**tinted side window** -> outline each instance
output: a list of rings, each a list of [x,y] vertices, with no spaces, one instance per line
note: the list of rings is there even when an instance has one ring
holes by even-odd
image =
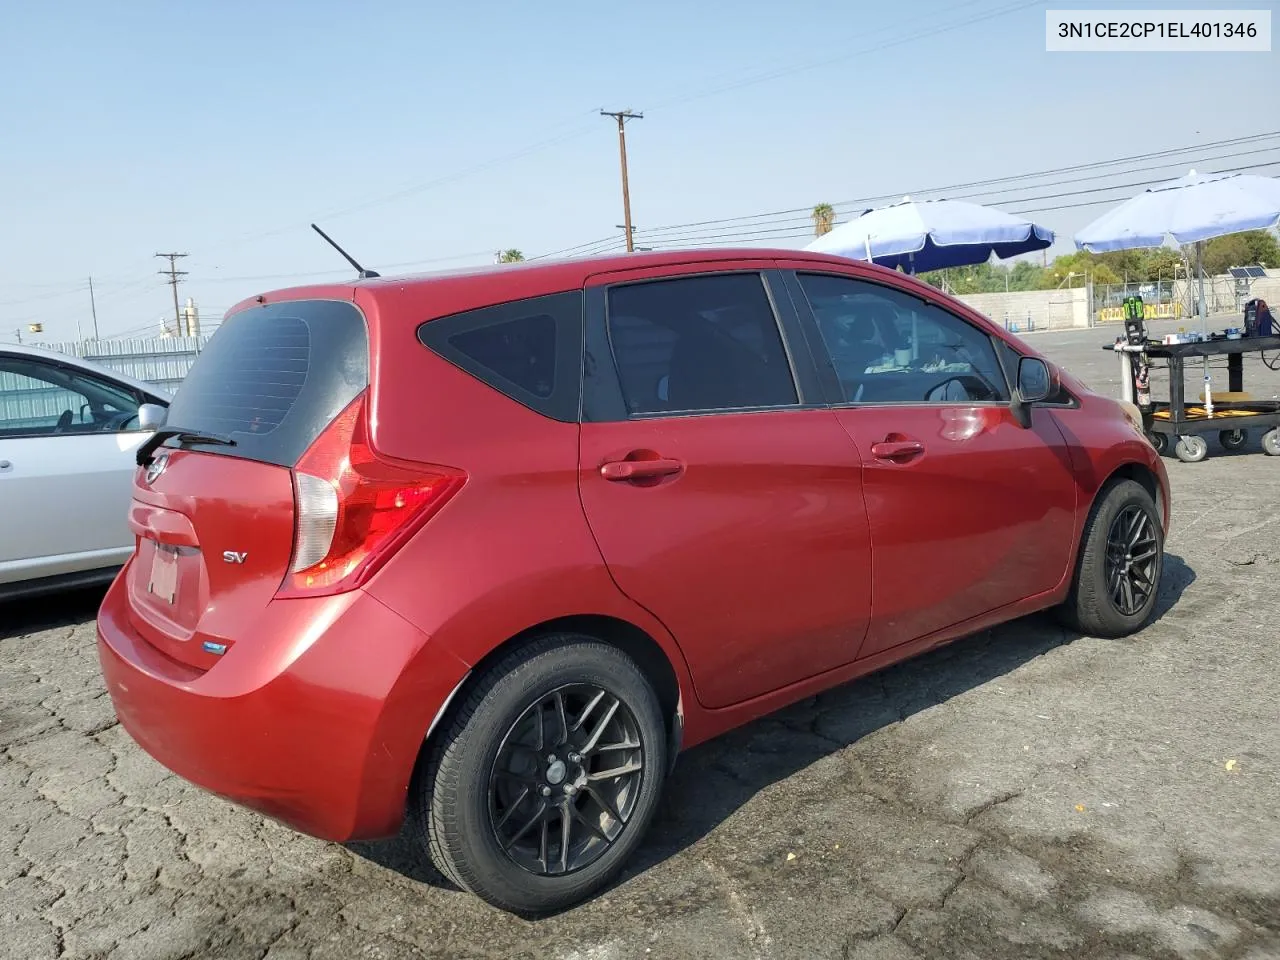
[[[824,344],[837,373],[846,401],[860,403],[1004,402],[1010,399],[1007,382],[990,336],[958,316],[901,291],[865,281],[819,274],[798,274],[798,279],[814,314]]]
[[[134,418],[139,402],[130,390],[70,368],[25,357],[0,357],[0,436],[35,436],[117,432],[138,427]]]
[[[563,421],[577,420],[580,372],[582,296],[579,290],[505,303],[429,321],[418,328],[419,339],[425,346],[486,384],[542,414]]]
[[[676,278],[615,286],[608,291],[607,329],[628,412],[635,415],[712,410],[777,407],[798,404],[797,391],[773,308],[759,273]]]

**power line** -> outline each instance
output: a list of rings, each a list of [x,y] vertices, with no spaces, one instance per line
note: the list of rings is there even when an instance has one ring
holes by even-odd
[[[834,202],[833,207],[854,207],[898,198],[905,194],[920,196],[1028,180],[1060,174],[1120,165],[1198,151],[1245,144],[1280,137],[1280,130],[1266,133],[1132,155],[1111,160],[1091,162],[1015,175],[883,194]],[[810,214],[812,207],[796,207],[762,213],[692,222],[664,225],[645,231],[646,235],[659,231],[725,224],[796,214]],[[1172,161],[1166,166],[1172,166],[1181,161]],[[1117,175],[1133,171],[1118,171]]]
[[[793,208],[788,210],[672,225],[641,231],[639,237],[645,243],[669,246],[693,241],[710,242],[731,238],[780,238],[800,235],[811,230],[810,208]],[[966,184],[912,191],[915,195],[925,195],[961,187],[1022,181],[1048,174],[1098,168],[1143,158],[1147,154],[1118,160],[1084,164]],[[1018,190],[1043,190],[1067,183],[1081,183],[1162,168],[1159,166],[1096,173],[1087,177],[1057,180],[967,195],[971,199]],[[1163,177],[1131,184],[1110,183],[1084,190],[1005,199],[1005,204],[1020,204],[1047,199],[1076,196],[1162,182]],[[543,259],[562,256],[588,256],[606,252],[616,247],[617,237],[608,236],[555,251],[530,259]],[[1070,208],[1125,200],[1127,196],[1090,201],[1086,204],[1063,204],[1043,206],[1030,210],[1009,211],[1021,213]],[[1256,150],[1239,151],[1200,159],[1225,160],[1279,150],[1279,145]],[[837,206],[860,208],[879,199],[893,198],[902,195],[896,192],[882,197],[840,202]],[[1276,162],[1270,161],[1214,171],[1220,173],[1264,168]],[[1274,137],[1280,134],[1268,134],[1219,142],[1224,144],[1254,142],[1266,136]],[[1156,151],[1159,156],[1174,151]]]
[[[704,235],[720,235],[726,231],[789,227],[812,228],[811,215],[805,215],[727,224],[682,230],[677,227],[655,229],[661,232],[645,231],[640,238],[647,243],[660,243],[671,238],[671,234]],[[1153,186],[1165,182],[1165,177],[1155,177],[1124,183],[1106,183],[1084,189],[1016,197],[1007,197],[997,202],[991,198],[1006,191],[981,192],[956,197],[952,199],[982,200],[999,205],[1003,209],[1008,209],[1011,204],[1077,196],[1104,191]],[[1131,171],[1122,171],[1082,178],[1047,181],[1039,184],[1022,186],[1016,189],[1041,191],[1056,187],[1061,184],[1086,183],[1129,173],[1139,173],[1144,168],[1136,168]],[[1267,166],[1278,161],[1273,159],[1258,163],[1221,169],[1212,172],[1220,173],[1233,172]],[[1215,160],[1232,160],[1255,152],[1248,151],[1209,158]],[[860,213],[869,200],[855,204],[855,216]],[[1280,150],[1278,145],[1267,152]],[[932,191],[919,191],[916,196]]]
[[[854,35],[848,35],[838,38],[824,38],[823,45],[830,49],[843,50],[857,43],[861,43],[874,36],[899,30],[903,27],[901,16],[894,16],[889,22],[874,28],[863,30]],[[752,66],[757,72],[765,70],[795,68],[797,64],[794,54],[784,54],[758,59],[753,57]],[[704,83],[708,87],[741,81],[744,75],[740,68],[706,77]],[[985,2],[987,0],[962,0],[941,13],[945,14],[954,13],[962,8]],[[668,103],[678,99],[677,94],[663,102]]]
[[[83,292],[86,288],[84,282],[79,282],[75,286],[52,292],[37,295],[17,300],[0,302],[0,307],[7,307],[20,306],[31,303],[60,298]]]
[[[372,197],[345,207],[329,211],[313,219],[329,221],[404,199],[419,193],[469,177],[476,173],[517,160],[568,141],[581,138],[594,131],[575,115],[575,120],[561,122],[557,127],[564,128],[575,122],[578,127],[563,134],[539,140],[521,149],[477,163],[440,177],[408,184],[392,192]],[[291,225],[245,235],[215,246],[211,251],[222,251],[248,243],[281,235],[304,228],[306,224],[296,223]]]
[[[811,224],[797,221],[783,222],[777,225],[749,224],[697,232],[684,236],[668,237],[654,242],[667,249],[713,244],[728,241],[751,242],[773,239],[797,238],[810,235],[812,230]],[[1074,197],[1083,197],[1106,192],[1110,195],[1078,203],[1056,203],[1008,211],[1023,214],[1119,203],[1130,198],[1132,193],[1113,193],[1118,190],[1131,190],[1136,187],[1145,187],[1163,182],[1163,177],[1157,179],[1119,184],[1111,184],[1071,191],[1044,194],[1022,198],[1016,203],[1023,204]],[[1280,166],[1280,160],[1270,160],[1266,162],[1232,166],[1204,172],[1212,174],[1221,174],[1263,170]],[[1055,185],[1047,182],[1041,188],[1050,189]]]
[[[711,89],[682,95],[660,102],[654,106],[654,110],[680,105],[722,93],[824,67],[928,37],[934,36],[967,26],[1040,5],[1040,0],[1025,0],[1000,8],[991,10],[956,22],[909,34],[880,43],[845,52],[841,54],[746,78],[740,81]]]
[[[986,11],[954,22],[944,24],[831,57],[804,63],[767,73],[748,77],[730,84],[681,95],[659,103],[655,109],[677,106],[702,98],[833,64],[974,24],[1038,5],[1039,0],[1024,1]],[[537,141],[522,149],[475,164],[439,178],[408,185],[398,190],[322,214],[320,219],[333,220],[382,205],[459,180],[493,167],[520,159],[539,151],[586,135],[590,131],[585,127]],[[214,248],[218,250],[276,236],[302,228],[304,224],[299,223],[267,231],[246,235]],[[977,0],[964,0],[953,7],[953,11],[972,4]],[[861,34],[866,37],[889,28],[880,28]],[[567,127],[572,121],[565,121],[560,127]]]
[[[350,271],[336,270],[323,270],[261,275],[201,278],[198,282],[202,284],[233,282],[251,282],[295,279],[318,278],[337,276],[349,276]],[[492,250],[485,249],[448,256],[385,264],[377,264],[378,270],[393,270],[403,268],[426,266],[488,256],[492,256]]]
[[[795,214],[772,219],[759,219],[769,214],[752,217],[730,218],[723,221],[704,221],[708,226],[674,225],[642,232],[646,241],[661,240],[663,235],[686,230],[693,233],[718,231],[735,227],[748,228],[811,223],[811,213]],[[1159,168],[1134,168],[1129,170],[1107,172],[1081,178],[1048,181],[1000,190],[982,191],[951,198],[974,200],[988,199],[1013,190],[1041,190],[1063,184],[1091,182]],[[1165,175],[1127,183],[1107,183],[1091,188],[1092,191],[1156,185],[1167,181]],[[879,200],[892,199],[903,195],[895,193],[879,197],[870,197],[855,201],[842,201],[834,206],[853,208],[859,215],[866,206]],[[1230,160],[1256,153],[1280,150],[1279,144],[1264,151],[1245,151],[1219,155],[1204,159],[1211,160]],[[1000,204],[1020,203],[1032,199],[1047,199],[1058,195],[1040,195],[1032,197],[1006,197]],[[948,188],[933,188],[909,192],[916,197],[938,192]],[[1066,191],[1059,196],[1077,196],[1082,191]],[[1240,168],[1233,167],[1215,172],[1226,172]],[[1248,166],[1266,166],[1270,161]]]

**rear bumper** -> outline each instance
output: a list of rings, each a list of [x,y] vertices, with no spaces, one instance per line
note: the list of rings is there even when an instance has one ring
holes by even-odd
[[[335,841],[393,836],[402,823],[409,782],[422,742],[435,715],[467,670],[466,665],[375,599],[359,590],[337,597],[272,601],[217,665],[204,672],[169,658],[146,642],[130,623],[125,575],[120,576],[107,593],[98,616],[98,651],[107,687],[121,724],[154,759],[196,785],[317,837]]]

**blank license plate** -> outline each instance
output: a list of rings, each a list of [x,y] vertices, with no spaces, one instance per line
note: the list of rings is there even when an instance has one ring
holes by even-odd
[[[148,591],[169,604],[174,604],[176,597],[178,566],[178,552],[176,548],[157,544],[154,552]]]

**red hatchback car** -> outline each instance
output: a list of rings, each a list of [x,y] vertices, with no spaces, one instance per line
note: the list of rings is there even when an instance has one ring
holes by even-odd
[[[97,619],[101,665],[121,723],[152,756],[193,783],[317,836],[337,841],[395,835],[408,816],[424,849],[450,879],[500,907],[530,913],[574,904],[603,886],[642,840],[675,753],[801,698],[999,622],[1057,606],[1082,633],[1118,637],[1145,625],[1157,600],[1169,506],[1166,472],[1130,408],[1096,394],[964,305],[911,278],[845,259],[787,251],[717,250],[531,264],[404,279],[371,279],[268,293],[234,307],[184,382],[163,425],[141,451],[129,519],[138,548],[107,594]]]

